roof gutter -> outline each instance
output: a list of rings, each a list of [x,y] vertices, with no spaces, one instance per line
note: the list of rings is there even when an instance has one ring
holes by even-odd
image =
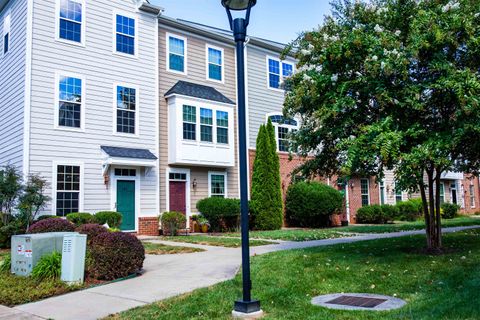
[[[145,1],[144,1],[140,7],[139,6],[139,10],[143,11],[147,13],[153,14],[157,16],[161,15],[164,11],[164,8],[153,5]]]

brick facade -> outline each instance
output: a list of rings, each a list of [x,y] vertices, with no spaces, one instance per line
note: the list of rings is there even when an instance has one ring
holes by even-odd
[[[157,217],[139,217],[138,228],[138,235],[153,236],[158,236],[159,234],[159,221]]]
[[[480,211],[480,190],[479,177],[474,176],[465,174],[462,182],[462,186],[461,190],[463,190],[464,202],[464,208],[461,209],[461,212],[465,214],[472,214]],[[473,188],[473,202],[471,199],[470,190],[470,186],[474,187]]]
[[[361,178],[351,178],[348,183],[349,206],[350,212],[350,223],[356,223],[356,213],[362,206],[361,182]],[[368,179],[369,183],[368,195],[369,197],[369,204],[380,204],[380,196],[379,187],[377,183],[375,182],[375,178],[372,177]]]

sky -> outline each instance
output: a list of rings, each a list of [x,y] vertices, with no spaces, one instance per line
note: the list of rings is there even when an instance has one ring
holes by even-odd
[[[283,43],[288,43],[296,38],[301,31],[310,30],[322,23],[324,15],[330,13],[330,0],[257,0],[257,5],[252,8],[249,28],[247,34]],[[150,0],[151,3],[164,8],[165,10],[164,14],[170,17],[193,21],[225,29],[229,29],[228,20],[225,10],[222,6],[220,0]]]

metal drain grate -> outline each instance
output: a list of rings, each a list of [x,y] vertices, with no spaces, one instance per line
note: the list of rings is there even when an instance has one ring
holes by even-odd
[[[331,304],[357,307],[368,308],[373,308],[381,304],[386,301],[387,301],[387,299],[383,299],[366,297],[362,297],[342,295],[342,296],[336,298],[332,300],[326,302],[324,303]]]

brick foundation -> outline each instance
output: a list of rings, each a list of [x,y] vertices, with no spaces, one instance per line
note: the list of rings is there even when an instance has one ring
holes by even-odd
[[[154,236],[158,236],[159,234],[159,222],[157,217],[140,217],[139,220],[139,226],[138,235]]]

